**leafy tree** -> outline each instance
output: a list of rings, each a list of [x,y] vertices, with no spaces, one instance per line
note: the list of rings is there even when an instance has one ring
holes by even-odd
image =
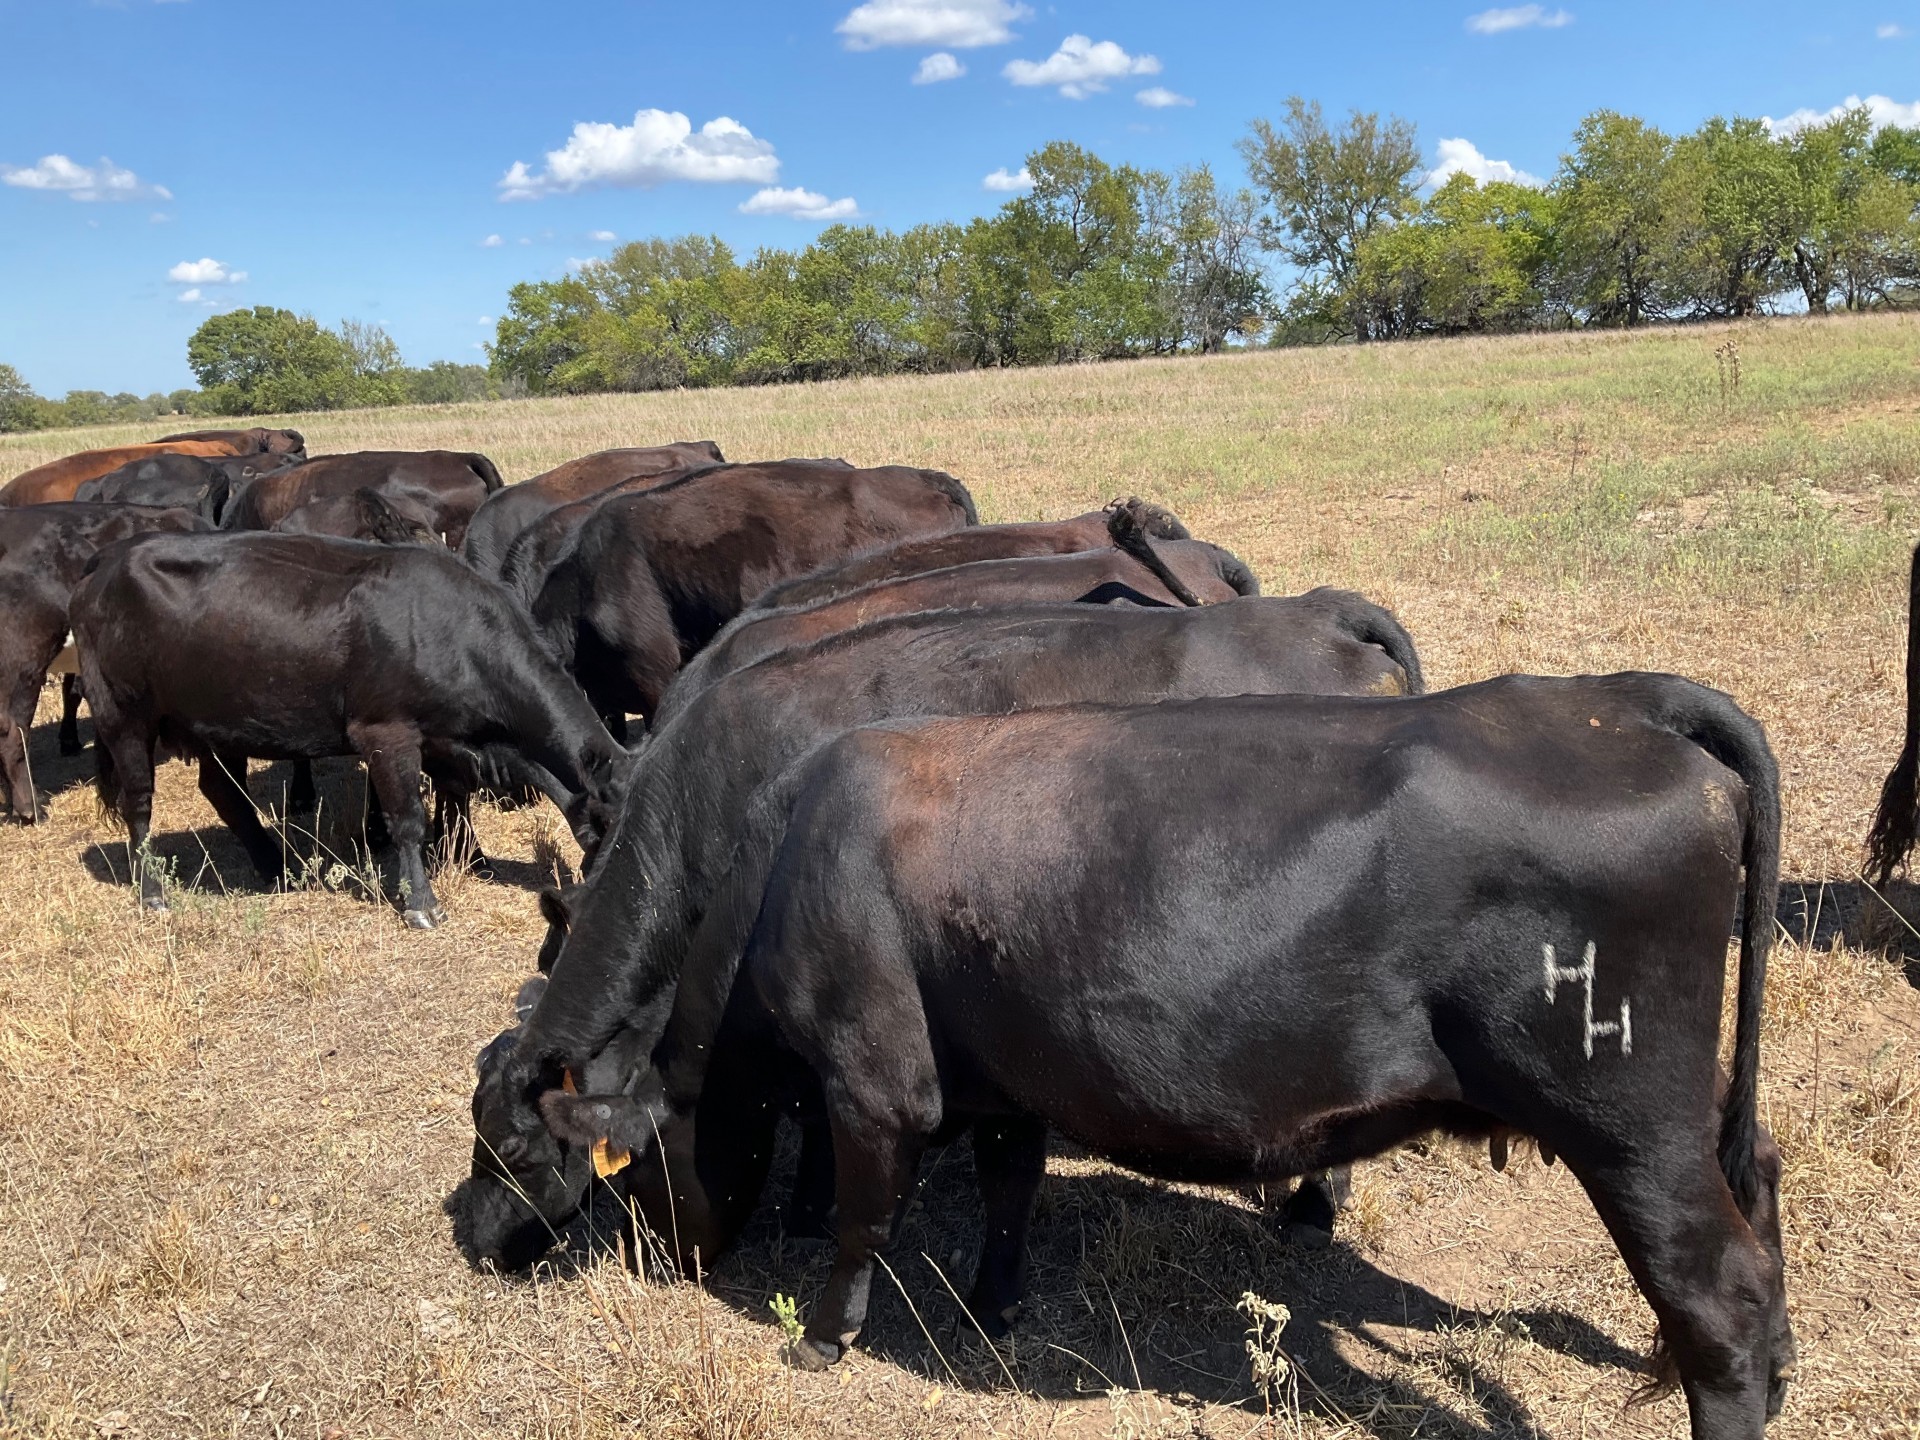
[[[1330,130],[1319,104],[1290,96],[1286,116],[1279,124],[1257,119],[1239,145],[1254,186],[1272,210],[1264,230],[1264,242],[1304,272],[1305,285],[1296,298],[1315,297],[1326,307],[1325,321],[1361,340],[1372,338],[1365,309],[1354,289],[1360,249],[1367,237],[1409,215],[1417,205],[1415,187],[1424,168],[1413,125],[1403,119],[1353,111],[1343,130]]]
[[[1170,279],[1181,338],[1203,354],[1221,351],[1230,337],[1251,335],[1262,327],[1273,302],[1266,279],[1253,253],[1256,246],[1259,202],[1250,190],[1222,194],[1209,167],[1204,165],[1181,173],[1173,196],[1172,241],[1174,256]]]
[[[412,403],[438,405],[482,401],[499,398],[500,386],[489,374],[487,367],[475,364],[459,364],[448,361],[436,361],[423,368],[405,368],[397,376],[404,389],[406,400]]]
[[[1670,261],[1675,268],[1669,279],[1698,312],[1738,317],[1754,314],[1764,299],[1787,283],[1786,263],[1794,248],[1800,183],[1793,157],[1760,120],[1714,118],[1675,144],[1665,175],[1668,232],[1675,242]]]
[[[1572,151],[1563,157],[1556,183],[1560,204],[1557,238],[1560,289],[1563,300],[1594,323],[1637,325],[1662,313],[1663,268],[1670,258],[1671,226],[1666,204],[1672,193],[1666,182],[1673,144],[1661,131],[1636,118],[1604,110],[1587,116],[1576,132]]]
[[[1868,152],[1868,162],[1874,170],[1892,179],[1911,185],[1920,186],[1920,126],[1902,127],[1889,125],[1881,128],[1873,137]]]
[[[1407,223],[1375,232],[1362,244],[1356,289],[1369,311],[1371,328],[1381,337],[1512,331],[1550,321],[1543,284],[1552,260],[1557,203],[1547,191],[1510,182],[1477,183],[1471,176],[1458,172],[1433,194]]]
[[[57,407],[39,396],[12,365],[0,363],[0,434],[50,428],[62,422]]]

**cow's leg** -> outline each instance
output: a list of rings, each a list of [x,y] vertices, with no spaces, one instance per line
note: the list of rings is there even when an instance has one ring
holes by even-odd
[[[811,1240],[831,1239],[833,1233],[831,1219],[834,1200],[834,1159],[830,1127],[822,1116],[810,1115],[800,1119],[801,1145],[784,1229],[788,1238]]]
[[[369,786],[377,796],[394,844],[405,923],[416,929],[431,929],[447,917],[429,883],[424,860],[427,819],[420,795],[421,751],[418,734],[407,726],[381,725],[349,728],[349,735],[366,764]]]
[[[1590,1170],[1567,1157],[1580,1175],[1632,1274],[1654,1311],[1689,1405],[1694,1440],[1760,1440],[1767,1417],[1770,1387],[1776,1380],[1771,1338],[1780,1282],[1780,1265],[1740,1215],[1708,1145],[1686,1143],[1693,1137],[1683,1135],[1657,1155],[1635,1155],[1614,1167]]]
[[[22,676],[12,685],[5,712],[0,714],[0,769],[3,773],[13,819],[22,824],[34,824],[44,816],[32,778],[28,749],[32,719],[38,698],[39,683]]]
[[[59,753],[64,756],[75,756],[80,754],[84,748],[80,739],[77,723],[79,707],[83,697],[78,674],[69,673],[62,676],[62,715],[58,732],[58,743]]]
[[[117,807],[127,827],[129,865],[144,908],[155,913],[168,912],[162,881],[162,868],[151,850],[151,815],[154,790],[154,768],[151,741],[143,735],[124,735],[110,742],[98,741],[105,747],[100,761],[103,776],[109,776],[117,797]]]
[[[973,1127],[973,1146],[978,1182],[984,1204],[984,1240],[974,1283],[967,1303],[976,1323],[990,1339],[1005,1337],[1018,1313],[1026,1279],[1028,1227],[1034,1199],[1045,1172],[1046,1128],[1043,1120],[1025,1116],[979,1118]]]
[[[1281,1219],[1286,1231],[1296,1238],[1313,1243],[1309,1237],[1328,1237],[1334,1231],[1337,1215],[1351,1204],[1351,1167],[1342,1166],[1304,1176],[1281,1210]]]
[[[314,816],[318,807],[317,791],[311,760],[299,759],[294,762],[287,803],[289,816]]]
[[[207,750],[199,756],[199,790],[242,845],[260,877],[270,885],[283,882],[287,875],[284,848],[262,823],[246,787],[247,755]]]

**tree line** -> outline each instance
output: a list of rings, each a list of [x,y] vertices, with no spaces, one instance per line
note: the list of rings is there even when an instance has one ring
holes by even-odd
[[[0,365],[0,430],[160,413],[227,414],[814,379],[1216,352],[1231,345],[1320,343],[1743,317],[1772,309],[1859,310],[1920,305],[1920,128],[1874,127],[1864,107],[1782,132],[1757,119],[1717,117],[1680,136],[1609,110],[1585,118],[1551,179],[1539,184],[1430,173],[1411,123],[1360,111],[1336,127],[1317,104],[1294,97],[1278,119],[1254,121],[1239,146],[1247,184],[1230,189],[1205,165],[1172,173],[1110,163],[1076,144],[1054,141],[1027,157],[1028,190],[986,216],[895,231],[840,223],[798,249],[765,248],[743,258],[714,235],[637,240],[560,278],[513,285],[485,366],[408,366],[379,327],[346,320],[336,329],[266,306],[210,317],[189,341],[188,358],[202,388],[160,398],[72,391],[64,402],[42,401]]]

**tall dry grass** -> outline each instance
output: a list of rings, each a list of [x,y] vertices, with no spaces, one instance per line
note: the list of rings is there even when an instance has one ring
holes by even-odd
[[[1142,1181],[1075,1153],[1057,1153],[1039,1206],[1030,1309],[1009,1351],[970,1344],[952,1301],[977,1243],[966,1154],[939,1155],[879,1289],[869,1343],[824,1378],[784,1370],[770,1300],[816,1295],[827,1257],[784,1241],[772,1211],[700,1287],[627,1272],[583,1224],[571,1253],[528,1282],[470,1273],[454,1253],[439,1203],[466,1168],[471,1055],[502,1024],[540,933],[530,890],[574,856],[549,810],[481,816],[500,881],[447,878],[448,927],[416,936],[367,898],[349,854],[356,780],[327,781],[328,859],[299,893],[263,895],[179,765],[164,770],[155,829],[183,887],[170,919],[142,919],[124,887],[125,849],[54,742],[49,703],[34,738],[35,772],[56,791],[49,825],[0,842],[0,1432],[12,1435],[1248,1435],[1496,1436],[1679,1433],[1678,1404],[1623,1412],[1652,1323],[1576,1183],[1527,1154],[1496,1175],[1482,1152],[1418,1145],[1363,1166],[1345,1238],[1324,1253],[1289,1250],[1243,1196]],[[1789,1285],[1805,1357],[1778,1434],[1914,1435],[1920,1424],[1920,1188],[1914,1184],[1920,1021],[1912,968],[1861,941],[1858,841],[1898,733],[1905,561],[1920,484],[1920,321],[1893,317],[1284,353],[1029,372],[292,417],[317,451],[438,445],[485,450],[514,478],[601,446],[711,436],[735,457],[822,454],[938,465],[966,478],[993,520],[1069,513],[1133,491],[1176,505],[1197,531],[1241,551],[1273,591],[1345,583],[1398,608],[1441,685],[1508,670],[1671,669],[1727,688],[1765,721],[1783,762],[1791,929],[1771,979],[1763,1090],[1788,1161]],[[0,477],[74,448],[146,437],[133,429],[0,438]],[[1251,1336],[1247,1294],[1289,1311],[1284,1330]],[[1737,390],[1714,353],[1731,338],[1742,357]],[[1255,1385],[1250,1337],[1273,1383]]]

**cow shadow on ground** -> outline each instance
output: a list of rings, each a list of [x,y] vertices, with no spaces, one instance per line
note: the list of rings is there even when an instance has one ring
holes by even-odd
[[[45,798],[53,799],[91,783],[95,769],[91,746],[91,725],[83,719],[80,732],[84,747],[80,754],[69,756],[60,754],[58,743],[58,722],[50,721],[33,726],[28,733],[28,760],[36,790]]]
[[[1901,878],[1879,887],[1859,878],[1844,880],[1803,880],[1788,878],[1781,883],[1776,915],[1782,933],[1794,944],[1823,949],[1838,944],[1860,949],[1883,950],[1900,959],[1909,984],[1920,987],[1920,884]]]
[[[1159,1406],[1162,1419],[1131,1413],[1132,1433],[1159,1434],[1167,1411],[1225,1405],[1261,1417],[1268,1401],[1249,1373],[1247,1296],[1284,1305],[1291,1314],[1278,1341],[1295,1376],[1280,1403],[1365,1434],[1403,1436],[1416,1415],[1421,1435],[1485,1439],[1541,1434],[1541,1422],[1502,1377],[1508,1356],[1534,1345],[1594,1366],[1645,1374],[1644,1358],[1579,1316],[1558,1308],[1484,1310],[1462,1305],[1382,1270],[1345,1239],[1317,1247],[1287,1242],[1272,1217],[1227,1192],[1170,1186],[1106,1167],[1059,1142],[1036,1209],[1027,1300],[1012,1340],[991,1348],[974,1332],[958,1299],[969,1285],[982,1225],[969,1148],[962,1142],[927,1157],[920,1191],[874,1284],[872,1307],[858,1349],[935,1385],[1013,1399],[1104,1400],[1116,1407]],[[770,1303],[777,1294],[798,1296],[802,1317],[818,1299],[833,1258],[831,1245],[787,1239],[782,1222],[797,1146],[786,1135],[762,1207],[740,1242],[705,1278],[708,1291],[765,1329],[770,1350],[782,1342]],[[550,1263],[557,1279],[607,1257],[624,1229],[617,1203],[605,1190],[562,1236],[567,1248]]]

